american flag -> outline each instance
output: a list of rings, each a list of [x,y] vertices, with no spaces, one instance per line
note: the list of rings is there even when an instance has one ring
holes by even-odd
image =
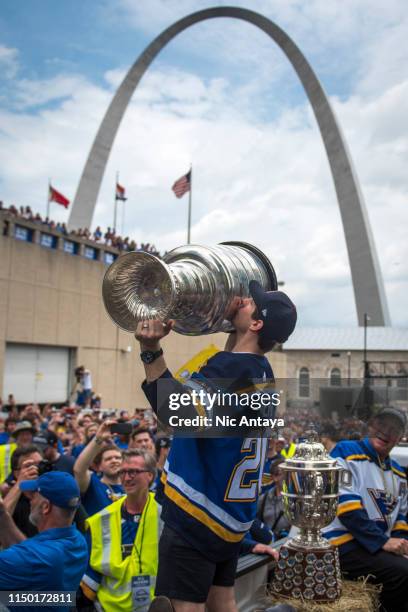
[[[176,197],[180,198],[191,189],[191,170],[180,178],[173,184],[172,189]]]
[[[116,183],[116,200],[126,201],[127,199],[125,196],[125,188],[118,183]]]

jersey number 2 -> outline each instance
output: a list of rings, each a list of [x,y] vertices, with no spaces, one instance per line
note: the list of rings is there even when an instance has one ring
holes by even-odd
[[[256,500],[262,474],[261,464],[265,454],[265,446],[262,438],[246,438],[243,442],[240,453],[251,452],[247,455],[235,466],[229,481],[224,499],[227,502],[234,502],[238,501],[245,502],[252,502]],[[248,475],[253,474],[253,479]]]

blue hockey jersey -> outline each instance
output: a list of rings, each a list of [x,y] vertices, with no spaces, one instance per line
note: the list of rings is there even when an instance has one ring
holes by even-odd
[[[408,539],[408,526],[406,521],[407,507],[407,480],[403,469],[389,457],[380,465],[378,456],[367,437],[363,440],[339,442],[330,453],[344,470],[341,480],[339,502],[336,519],[327,527],[322,530],[322,534],[334,545],[338,546],[340,554],[354,548],[357,542],[372,554],[378,551],[390,537],[402,537]]]
[[[268,440],[260,437],[247,438],[231,437],[225,438],[183,437],[175,436],[170,451],[162,476],[165,497],[163,503],[162,518],[167,525],[179,533],[195,548],[210,559],[216,562],[227,559],[239,551],[241,541],[251,526],[256,514],[256,502],[262,483],[262,475]],[[207,389],[216,380],[223,380],[227,383],[221,390],[238,393],[243,389],[247,390],[253,380],[273,381],[273,373],[268,361],[264,356],[248,353],[234,353],[221,351],[210,359],[197,376],[193,376],[195,388],[201,384]],[[143,383],[142,387],[153,409],[157,412],[157,381],[149,384]],[[172,376],[168,371],[162,376],[167,378]]]

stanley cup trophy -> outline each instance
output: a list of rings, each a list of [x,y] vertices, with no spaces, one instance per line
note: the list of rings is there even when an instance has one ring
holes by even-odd
[[[338,502],[339,479],[342,469],[336,466],[336,461],[327,454],[323,445],[316,441],[316,432],[309,432],[307,441],[298,444],[295,455],[281,464],[284,475],[282,494],[285,514],[291,524],[299,528],[299,534],[280,547],[280,556],[271,586],[272,593],[279,597],[291,597],[316,603],[333,602],[341,596],[341,579],[338,550],[320,535],[320,530],[335,519]]]
[[[277,289],[277,281],[273,267],[265,255],[254,246],[241,242],[225,242],[213,247],[188,245],[177,248],[166,254],[163,260],[147,252],[130,252],[119,257],[107,270],[104,278],[102,291],[105,308],[115,324],[125,331],[134,333],[139,322],[146,319],[175,320],[174,330],[185,335],[200,335],[233,329],[230,321],[236,310],[236,298],[248,297],[249,293],[249,282],[256,279],[266,291]]]

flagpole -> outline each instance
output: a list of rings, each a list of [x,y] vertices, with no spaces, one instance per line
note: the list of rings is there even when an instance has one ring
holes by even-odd
[[[122,205],[122,219],[121,232],[122,238],[124,235],[124,227],[125,215],[125,211],[126,199],[124,199]]]
[[[188,246],[190,244],[191,228],[191,218],[192,198],[192,165],[191,163],[190,170],[190,188],[189,192],[188,213],[188,219],[187,238],[187,242]]]
[[[119,174],[117,171],[116,175],[115,194],[114,214],[114,218],[113,229],[116,234],[117,211],[117,200],[118,202],[117,193],[117,185],[119,181]]]
[[[49,177],[48,181],[47,200],[46,213],[46,217],[50,218],[50,192],[51,180]]]

